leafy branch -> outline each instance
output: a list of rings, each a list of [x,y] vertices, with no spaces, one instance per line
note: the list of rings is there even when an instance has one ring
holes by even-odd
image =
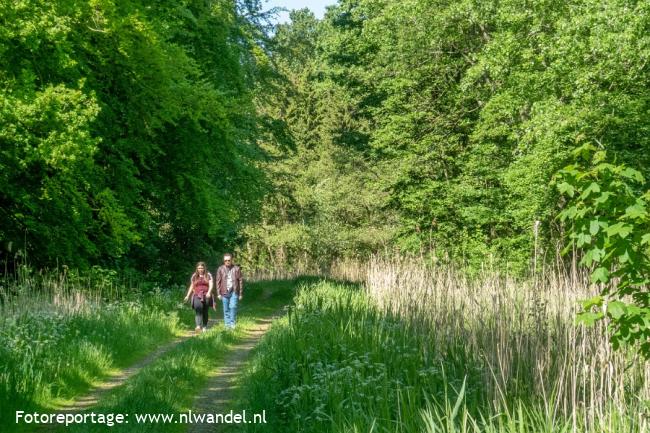
[[[650,298],[648,288],[650,280],[650,216],[647,209],[650,196],[646,181],[640,172],[623,164],[610,163],[606,152],[586,143],[574,151],[575,164],[570,165],[559,171],[554,180],[555,186],[567,200],[567,204],[558,216],[561,221],[570,223],[569,240],[564,253],[575,247],[584,253],[579,264],[591,270],[591,283],[601,283],[601,295],[582,302],[583,310],[577,319],[581,322],[589,325],[608,317],[613,347],[638,344],[642,355],[650,359]]]

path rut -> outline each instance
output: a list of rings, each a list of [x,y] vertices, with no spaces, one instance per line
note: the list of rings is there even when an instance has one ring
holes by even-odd
[[[185,333],[147,355],[146,357],[132,365],[110,376],[104,381],[96,386],[87,394],[76,399],[71,403],[52,408],[59,413],[79,413],[84,411],[97,404],[98,402],[108,391],[121,385],[143,368],[150,364],[163,355],[182,342],[195,335],[194,331],[186,331]],[[210,318],[208,324],[208,328],[219,325],[220,320]],[[272,293],[265,288],[261,298],[262,301],[271,297]],[[268,324],[266,330],[275,316],[268,319]],[[267,319],[258,319],[258,321],[265,323]],[[252,335],[257,332],[257,328],[252,331]],[[246,340],[240,344],[247,344]],[[238,344],[235,349],[239,348]]]
[[[224,358],[221,366],[212,372],[206,388],[196,399],[192,408],[193,413],[227,413],[233,408],[229,406],[232,400],[237,384],[236,379],[251,351],[267,331],[274,320],[282,314],[280,310],[270,317],[257,319],[255,327],[247,331],[244,339],[233,347]],[[220,424],[191,424],[187,433],[213,433],[222,431],[224,426]]]

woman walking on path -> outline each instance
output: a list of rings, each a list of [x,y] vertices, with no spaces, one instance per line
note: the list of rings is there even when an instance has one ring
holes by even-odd
[[[206,266],[204,262],[198,262],[194,273],[191,277],[190,284],[186,295],[184,299],[186,303],[192,294],[192,299],[191,303],[192,307],[195,311],[195,316],[196,332],[205,332],[208,323],[209,315],[209,308],[212,304],[213,279],[211,274],[206,271]]]
[[[240,267],[234,264],[232,254],[228,253],[224,255],[224,264],[217,269],[216,276],[216,280],[218,299],[222,300],[224,313],[224,324],[227,329],[235,329],[235,324],[238,301],[242,300],[243,294],[243,280]]]

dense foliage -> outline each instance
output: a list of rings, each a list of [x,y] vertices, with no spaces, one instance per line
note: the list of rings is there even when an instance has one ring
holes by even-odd
[[[256,35],[258,31],[255,2],[177,0],[164,2],[91,0],[83,2],[64,0],[49,2],[25,0],[2,2],[0,12],[0,230],[5,258],[13,259],[17,251],[29,254],[29,260],[41,267],[58,262],[83,267],[91,263],[165,273],[218,250],[235,238],[238,225],[253,216],[262,183],[254,162],[259,152],[254,142],[255,112],[251,94],[258,69]]]
[[[318,54],[322,48],[322,24],[307,10],[292,12],[293,25],[279,25],[270,46],[270,54],[276,75],[260,96],[260,113],[265,133],[259,137],[260,144],[267,152],[268,158],[263,166],[273,184],[273,191],[264,201],[260,221],[247,227],[244,233],[248,242],[243,250],[246,259],[256,265],[274,264],[307,265],[313,264],[326,265],[338,256],[357,256],[389,246],[395,221],[390,211],[384,213],[381,205],[388,198],[378,181],[378,174],[367,157],[363,137],[365,133],[355,119],[355,101],[345,90],[322,73],[323,64]]]
[[[647,2],[586,0],[530,2],[340,0],[319,23],[306,11],[294,12],[291,24],[278,26],[272,57],[284,79],[280,92],[265,100],[264,106],[276,133],[268,140],[286,143],[286,148],[273,167],[277,193],[266,201],[265,226],[274,230],[253,231],[258,250],[287,256],[287,251],[321,258],[323,250],[363,253],[394,244],[411,252],[432,251],[474,265],[492,256],[520,270],[527,269],[538,237],[538,257],[553,257],[564,231],[556,219],[559,192],[548,185],[554,173],[572,161],[572,149],[586,142],[598,143],[622,161],[648,174],[650,151],[650,97],[647,90],[650,84],[650,7]]]

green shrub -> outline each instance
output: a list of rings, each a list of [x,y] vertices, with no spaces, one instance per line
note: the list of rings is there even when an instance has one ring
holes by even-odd
[[[650,293],[647,288],[650,281],[650,216],[648,209],[650,190],[644,178],[640,172],[626,165],[608,163],[606,152],[586,143],[574,151],[576,163],[560,171],[557,177],[557,187],[568,201],[559,215],[560,219],[569,223],[569,242],[565,250],[576,248],[583,252],[580,264],[591,270],[592,283],[600,283],[601,295],[583,302],[585,311],[579,319],[587,324],[606,318],[612,335],[611,340],[615,348],[629,344],[638,344],[639,351],[646,359],[650,359]]]

